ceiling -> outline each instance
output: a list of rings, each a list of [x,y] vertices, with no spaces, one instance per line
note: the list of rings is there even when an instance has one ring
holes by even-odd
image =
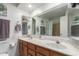
[[[19,4],[15,4],[19,6],[17,7],[19,8],[30,14],[35,10],[38,8],[39,8],[47,4],[48,3],[22,3],[18,5]],[[33,7],[30,8],[28,6],[29,4]]]
[[[67,9],[67,5],[62,6],[64,5],[60,6],[57,7],[56,5],[56,7],[51,9],[46,12],[41,14],[42,15],[38,15],[39,17],[46,18],[54,18],[52,17],[56,18],[54,17],[60,17],[65,15]]]
[[[67,6],[68,5],[59,5],[54,8],[49,9],[51,10],[45,11],[45,13],[43,13],[40,15],[38,16],[43,17],[49,18],[61,16],[65,15],[66,10]],[[13,5],[23,10],[29,14],[30,14],[35,10],[39,8],[40,9],[42,7],[48,5],[46,4],[50,4],[48,3],[12,3]],[[29,4],[33,7],[30,8],[28,6]]]

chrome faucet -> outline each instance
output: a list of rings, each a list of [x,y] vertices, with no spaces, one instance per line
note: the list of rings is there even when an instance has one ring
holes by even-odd
[[[29,37],[32,39],[32,36],[30,35],[26,36]]]
[[[56,43],[59,44],[61,43],[57,40]]]

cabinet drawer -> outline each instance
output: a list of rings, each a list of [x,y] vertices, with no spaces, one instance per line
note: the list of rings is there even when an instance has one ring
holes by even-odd
[[[27,42],[25,41],[23,41],[23,45],[27,46]]]
[[[36,52],[46,56],[49,56],[49,52],[51,52],[47,49],[42,47],[37,46],[36,48]]]
[[[33,56],[35,56],[35,51],[34,51],[30,49],[28,49],[28,54],[29,54]]]
[[[28,43],[28,48],[29,48],[35,51],[35,45],[31,44],[33,43]]]

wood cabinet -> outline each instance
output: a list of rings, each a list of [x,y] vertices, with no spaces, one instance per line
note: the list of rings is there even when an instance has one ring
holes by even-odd
[[[65,54],[57,52],[58,51],[52,51],[54,50],[50,51],[50,56],[67,56]]]
[[[36,46],[36,52],[37,54],[36,55],[48,56],[49,56],[49,52],[51,52],[47,49],[39,46]]]
[[[22,48],[23,44],[22,46],[22,40],[19,40],[19,55],[22,56],[23,54],[23,46]]]
[[[30,43],[28,43],[28,49],[34,50],[35,52],[35,48],[36,46],[34,44]]]
[[[19,41],[19,55],[22,56],[27,56],[27,42],[20,40]]]
[[[35,48],[36,46],[34,44],[30,43],[28,43],[28,55],[35,56]]]
[[[23,46],[23,56],[27,56],[27,47],[25,46]]]
[[[65,54],[52,50],[51,50],[47,48],[46,48],[33,44],[32,43],[20,40],[19,41],[19,52],[20,56],[65,56]]]
[[[32,55],[30,56],[35,56],[35,51],[34,50],[28,49],[28,54]]]
[[[23,52],[23,56],[27,56],[28,54],[27,55],[28,51],[27,45],[29,44],[25,41],[23,41],[23,42],[22,46],[23,44],[22,49],[23,49],[22,52]]]

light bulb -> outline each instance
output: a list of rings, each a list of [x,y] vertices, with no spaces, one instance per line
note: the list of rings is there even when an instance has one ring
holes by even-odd
[[[33,6],[30,4],[27,6],[30,8]]]

